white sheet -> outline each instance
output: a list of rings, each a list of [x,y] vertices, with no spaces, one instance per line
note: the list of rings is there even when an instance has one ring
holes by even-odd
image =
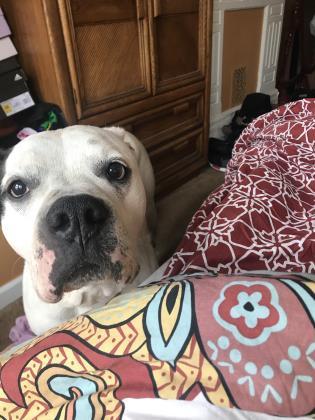
[[[279,420],[279,417],[272,416],[264,414],[235,409],[225,409],[212,405],[205,401],[201,393],[194,401],[151,399],[136,399],[130,398],[124,399],[125,409],[123,416],[123,420],[229,420],[233,419],[240,420]],[[307,417],[299,417],[300,420],[304,419],[307,420]],[[296,418],[288,417],[285,419],[296,419]]]

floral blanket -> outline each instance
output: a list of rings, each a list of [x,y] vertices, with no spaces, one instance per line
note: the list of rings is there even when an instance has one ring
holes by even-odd
[[[201,395],[210,409],[214,405],[229,408],[236,407],[247,410],[285,416],[300,416],[315,413],[315,366],[314,299],[315,283],[293,276],[275,278],[247,276],[206,276],[202,275],[164,281],[138,289],[134,292],[116,297],[106,307],[75,319],[37,338],[11,356],[2,356],[0,360],[0,419],[40,418],[57,419],[129,419],[132,399],[153,398],[167,400],[194,400]],[[155,404],[153,418],[159,418],[159,404]],[[170,418],[177,417],[175,412]]]
[[[258,118],[245,129],[235,145],[232,158],[228,166],[224,185],[211,194],[195,214],[165,273],[166,276],[202,271],[207,272],[212,271],[231,274],[254,270],[288,271],[310,273],[315,271],[315,99],[306,99],[298,102],[288,104]]]

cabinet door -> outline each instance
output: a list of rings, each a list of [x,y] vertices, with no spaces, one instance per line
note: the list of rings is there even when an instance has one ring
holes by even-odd
[[[146,16],[147,10],[146,0],[58,0],[70,71],[75,100],[78,119],[143,98],[151,94],[148,45],[148,24]]]
[[[206,7],[204,0],[150,0],[150,14],[151,54],[153,70],[153,85],[154,93],[156,93],[177,87],[203,79],[204,75],[204,56]]]

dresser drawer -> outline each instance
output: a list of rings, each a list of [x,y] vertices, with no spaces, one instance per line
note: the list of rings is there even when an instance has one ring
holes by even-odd
[[[202,130],[198,129],[190,133],[179,138],[177,138],[163,144],[159,147],[154,147],[148,148],[149,155],[157,178],[164,178],[173,168],[178,169],[185,170],[184,162],[195,158],[193,157],[201,152],[202,144]]]
[[[203,107],[203,94],[197,94],[177,101],[162,107],[156,108],[143,113],[134,118],[132,118],[120,122],[119,125],[124,127],[142,141],[144,145],[149,149],[152,144],[156,145],[162,143],[165,139],[176,136],[187,129],[194,127],[202,123]]]
[[[156,182],[156,191],[158,196],[174,189],[188,179],[202,167],[206,166],[206,162],[203,140],[203,129],[197,129],[189,133],[180,137],[164,143],[159,147],[150,147],[148,150],[154,170]]]
[[[150,158],[156,174],[161,174],[165,171],[169,170],[171,166],[176,165],[181,161],[192,156],[197,150],[197,146],[198,136],[193,135],[189,135],[189,137],[180,138],[173,142],[167,143],[160,147],[152,151],[149,149]]]

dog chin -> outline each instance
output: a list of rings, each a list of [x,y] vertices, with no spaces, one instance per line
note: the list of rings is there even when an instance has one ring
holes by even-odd
[[[38,289],[37,287],[37,293],[41,300],[42,300],[47,303],[56,303],[60,301],[62,299],[63,293],[56,293],[55,289],[53,287],[48,289],[39,287]]]
[[[39,297],[46,303],[57,303],[68,293],[78,290],[89,285],[104,285],[106,289],[111,290],[110,294],[114,291],[120,291],[125,286],[132,282],[137,275],[140,268],[138,263],[134,259],[130,258],[123,264],[118,276],[115,271],[111,272],[104,270],[104,273],[101,268],[95,264],[88,263],[82,264],[74,269],[67,273],[61,273],[60,278],[69,280],[65,282],[57,279],[55,286],[45,277],[46,281],[39,282],[36,289]]]
[[[77,279],[77,281],[64,284],[62,287],[56,288],[52,287],[47,289],[39,288],[37,289],[37,293],[41,300],[45,301],[47,303],[58,303],[64,296],[66,294],[73,291],[78,290],[83,287],[92,282],[93,280],[88,281],[90,282],[83,281],[85,280],[79,281]],[[99,280],[95,280],[94,283],[100,282],[99,281]]]

